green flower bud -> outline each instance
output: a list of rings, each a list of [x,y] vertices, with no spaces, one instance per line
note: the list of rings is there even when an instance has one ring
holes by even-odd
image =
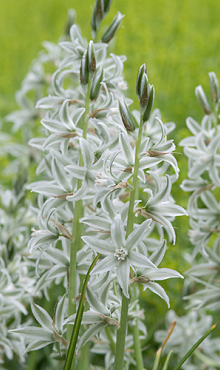
[[[92,33],[94,37],[96,33],[99,30],[101,22],[105,17],[109,11],[112,1],[113,0],[96,0],[92,16],[91,23]]]
[[[90,94],[90,98],[91,100],[95,100],[97,97],[99,93],[101,87],[101,83],[103,79],[103,68],[100,66],[96,71],[93,77],[91,85]]]
[[[112,22],[109,27],[105,33],[102,38],[102,42],[107,43],[109,43],[112,38],[113,38],[121,23],[124,16],[119,11],[116,16],[114,18]]]
[[[143,116],[144,121],[146,121],[149,119],[151,111],[153,106],[155,93],[154,90],[153,85],[148,84],[148,78],[146,72],[146,66],[144,63],[140,68],[138,74],[136,84],[136,93],[138,97],[140,104],[141,115]]]
[[[127,131],[132,132],[135,130],[135,123],[133,118],[128,107],[123,98],[119,100],[119,109],[122,120],[125,127]]]
[[[113,0],[104,0],[104,16],[106,16],[109,11],[112,1]]]
[[[206,96],[201,85],[200,85],[195,88],[195,94],[199,103],[201,106],[204,112],[208,115],[212,114],[212,112]]]
[[[155,93],[154,86],[149,84],[147,86],[147,93],[148,99],[147,106],[144,112],[143,117],[143,121],[145,122],[149,119],[152,109],[154,101],[155,95]]]
[[[102,20],[104,16],[104,7],[103,0],[96,0],[96,1],[93,12],[91,22],[91,26],[93,33],[96,33],[100,26]]]
[[[91,40],[88,45],[87,51],[88,59],[88,72],[90,73],[94,73],[96,70],[96,61],[94,52],[93,41]]]
[[[87,50],[86,50],[83,55],[80,68],[80,81],[82,85],[87,85],[89,80],[88,62],[88,54]]]
[[[88,45],[87,49],[84,53],[82,58],[80,70],[80,81],[82,85],[87,85],[89,80],[89,75],[94,73],[96,70],[96,61],[94,52],[93,41],[90,41]]]
[[[146,73],[146,66],[144,63],[140,68],[138,74],[136,82],[136,93],[138,97],[139,101],[140,101],[145,91],[148,81]]]
[[[209,72],[209,75],[210,85],[212,97],[214,104],[218,104],[219,100],[219,89],[218,80],[215,73],[213,72]]]

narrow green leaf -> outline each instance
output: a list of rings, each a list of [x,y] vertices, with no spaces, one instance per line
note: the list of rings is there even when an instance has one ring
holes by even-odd
[[[179,370],[184,363],[196,349],[204,340],[216,327],[218,323],[219,322],[217,322],[199,339],[185,355],[182,359],[176,366],[173,370]]]
[[[162,369],[163,370],[167,370],[168,368],[170,358],[173,352],[173,350],[171,350],[167,356],[166,360]]]

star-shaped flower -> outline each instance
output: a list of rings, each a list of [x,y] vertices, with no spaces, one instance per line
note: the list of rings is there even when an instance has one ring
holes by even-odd
[[[85,243],[89,245],[93,250],[106,256],[105,258],[96,265],[92,272],[93,274],[102,273],[117,268],[117,276],[119,284],[122,289],[123,293],[126,297],[130,297],[128,291],[130,267],[136,266],[139,267],[149,267],[156,270],[158,268],[144,255],[134,250],[144,238],[151,222],[151,220],[147,220],[140,225],[138,225],[126,240],[125,235],[124,225],[120,215],[118,213],[114,218],[111,227],[111,239],[106,240],[95,237],[86,236],[82,237]]]

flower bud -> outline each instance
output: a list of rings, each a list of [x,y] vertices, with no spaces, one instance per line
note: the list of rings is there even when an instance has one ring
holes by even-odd
[[[155,94],[153,85],[148,84],[148,78],[146,72],[146,66],[144,63],[140,68],[138,74],[136,84],[136,93],[138,97],[140,104],[141,116],[142,114],[144,122],[148,120],[153,106],[154,98]]]
[[[147,91],[148,99],[147,106],[143,115],[143,121],[145,122],[149,119],[153,106],[155,95],[155,93],[154,86],[149,84],[147,86]]]
[[[82,85],[87,85],[89,80],[88,62],[88,54],[87,50],[86,50],[83,55],[80,68],[80,81]]]
[[[91,26],[93,33],[96,33],[100,26],[101,22],[104,17],[104,7],[103,0],[96,0],[96,1],[93,12],[91,22]]]
[[[89,74],[94,73],[96,70],[96,63],[95,56],[94,52],[93,41],[91,40],[88,45],[87,49],[84,53],[82,58],[80,70],[80,81],[82,85],[87,85],[89,80]]]
[[[219,100],[219,89],[218,80],[214,72],[209,72],[209,75],[210,85],[212,97],[214,104],[218,104]]]
[[[91,40],[88,45],[87,51],[88,59],[87,64],[88,62],[88,72],[90,73],[94,73],[96,70],[96,61],[94,52],[93,41]]]
[[[104,0],[104,16],[106,16],[110,8],[112,1],[113,0]]]
[[[212,112],[209,104],[205,94],[201,85],[200,85],[195,88],[195,94],[199,103],[201,106],[204,112],[208,115],[212,114]]]
[[[92,33],[94,37],[96,33],[100,27],[100,25],[102,21],[105,17],[109,11],[112,1],[113,0],[96,0],[92,16],[91,23]]]
[[[146,88],[148,81],[146,73],[146,66],[144,63],[140,68],[138,74],[136,84],[136,93],[138,97],[139,101],[140,101],[146,89]]]
[[[133,118],[128,107],[123,98],[119,100],[119,109],[122,120],[125,127],[127,131],[132,132],[135,130],[135,123]]]
[[[107,30],[103,36],[101,41],[104,43],[109,43],[112,38],[113,38],[121,23],[124,16],[119,11],[118,13],[114,18],[112,22]]]
[[[103,68],[100,66],[96,71],[93,77],[90,90],[90,98],[91,100],[95,100],[97,97],[99,93],[101,87],[101,83],[103,79]]]

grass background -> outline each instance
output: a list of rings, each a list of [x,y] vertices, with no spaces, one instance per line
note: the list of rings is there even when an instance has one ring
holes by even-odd
[[[219,62],[220,58],[220,2],[213,0],[153,0],[113,0],[111,11],[103,23],[107,25],[119,9],[125,16],[121,28],[118,34],[114,50],[115,54],[125,54],[127,58],[124,73],[129,85],[129,94],[134,100],[134,108],[138,107],[135,91],[135,83],[138,69],[141,64],[146,63],[150,81],[155,87],[156,92],[155,107],[159,107],[164,121],[174,121],[176,125],[176,130],[173,136],[177,144],[188,132],[185,125],[185,119],[191,115],[199,121],[202,117],[203,113],[194,95],[195,86],[202,84],[205,91],[209,92],[208,71],[215,71],[220,78]],[[36,0],[9,0],[0,2],[0,48],[1,52],[0,63],[0,119],[16,108],[14,93],[18,89],[32,61],[41,49],[41,43],[45,40],[56,42],[64,29],[68,8],[74,8],[77,13],[77,21],[80,26],[85,37],[90,38],[90,22],[93,4],[93,0]],[[182,250],[189,246],[187,235],[188,222],[185,217],[175,223],[178,230],[176,247],[170,247],[171,251],[166,261],[166,266],[177,269],[183,273],[185,267],[182,257]],[[181,301],[177,304],[176,294],[181,291],[182,282],[178,280],[165,283],[171,299],[171,306],[181,311]],[[181,154],[177,154],[177,158],[181,171],[179,185],[187,173],[187,162]],[[174,195],[180,205],[186,206],[188,195],[183,193],[176,184]],[[166,305],[158,298],[154,298],[148,306],[153,314],[156,305],[160,303],[162,311],[166,310]],[[176,152],[182,152],[179,147]]]
[[[220,31],[219,24],[220,2],[213,0],[207,0],[203,2],[199,0],[113,0],[111,11],[105,21],[107,25],[119,9],[125,16],[122,27],[119,32],[117,38],[115,53],[125,54],[128,59],[125,65],[125,76],[131,89],[131,94],[135,100],[135,80],[139,66],[143,63],[147,64],[150,82],[154,84],[156,92],[155,106],[160,108],[165,119],[175,121],[177,125],[176,137],[184,124],[185,118],[189,115],[201,117],[201,112],[194,98],[194,87],[201,83],[208,90],[208,82],[207,73],[213,69],[218,74],[220,54]],[[64,27],[67,11],[71,7],[77,11],[77,20],[85,36],[90,38],[90,21],[92,10],[93,0],[65,0],[39,0],[35,1],[21,0],[0,1],[0,48],[1,52],[0,65],[0,117],[8,113],[14,105],[14,92],[19,88],[20,84],[28,69],[32,60],[41,48],[41,41],[46,40],[56,42]]]

